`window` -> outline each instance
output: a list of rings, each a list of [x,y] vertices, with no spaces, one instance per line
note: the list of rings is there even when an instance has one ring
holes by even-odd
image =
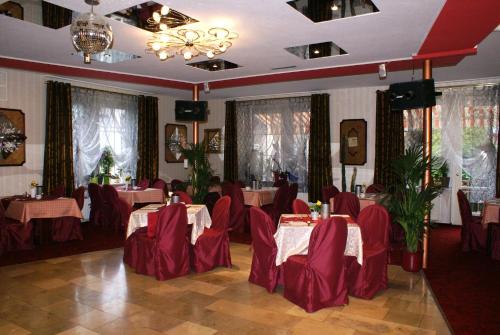
[[[238,151],[238,162],[239,178],[248,182],[254,178],[263,182],[264,185],[272,185],[274,179],[272,171],[286,171],[290,182],[297,182],[300,191],[307,192],[307,176],[310,111],[310,97],[272,99],[237,102],[236,106],[237,116]]]
[[[77,87],[72,87],[73,139],[74,163],[75,182],[79,185],[88,183],[90,175],[98,173],[97,167],[102,154],[107,147],[111,150],[115,164],[110,171],[112,175],[117,175],[121,172],[128,175],[135,176],[137,160],[137,135],[138,113],[138,100],[137,96],[107,92]]]

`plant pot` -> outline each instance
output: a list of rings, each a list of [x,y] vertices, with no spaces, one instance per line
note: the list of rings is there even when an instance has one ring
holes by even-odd
[[[406,250],[403,251],[402,263],[402,267],[405,271],[410,272],[419,272],[422,268],[422,251],[412,252],[410,252]]]

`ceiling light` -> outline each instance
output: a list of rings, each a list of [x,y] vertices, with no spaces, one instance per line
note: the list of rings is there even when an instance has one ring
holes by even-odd
[[[87,4],[91,5],[91,12],[82,14],[75,19],[71,24],[70,31],[73,45],[77,51],[82,51],[84,55],[84,63],[90,64],[90,55],[102,52],[108,49],[111,45],[113,41],[113,35],[111,27],[107,22],[104,17],[98,15],[93,12],[93,6],[99,4],[99,0],[84,0]]]
[[[321,52],[317,49],[316,49],[312,52],[315,54],[319,54]]]
[[[332,12],[333,11],[337,11],[339,9],[337,5],[334,3],[333,3],[331,7]]]
[[[162,5],[161,12],[160,10],[161,15],[165,16],[168,15],[168,14],[170,10],[170,8],[168,6],[164,5],[163,7]]]

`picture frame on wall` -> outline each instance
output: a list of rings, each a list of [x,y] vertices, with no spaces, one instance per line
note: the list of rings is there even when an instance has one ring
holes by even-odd
[[[13,109],[0,108],[0,166],[22,166],[25,162],[26,153],[25,142],[26,138],[25,133],[25,115],[21,110]]]
[[[209,153],[221,153],[222,151],[222,145],[221,136],[222,138],[221,132],[221,128],[218,128],[214,129],[205,129],[204,132],[204,140],[206,148],[206,152]]]
[[[340,162],[346,165],[362,165],[366,164],[367,158],[367,122],[363,119],[345,119],[340,124]]]
[[[175,124],[165,124],[165,161],[169,163],[182,163],[185,158],[182,154],[180,149],[182,145],[187,143],[187,128],[185,125]]]

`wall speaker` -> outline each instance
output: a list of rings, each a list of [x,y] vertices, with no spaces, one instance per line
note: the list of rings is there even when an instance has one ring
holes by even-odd
[[[433,79],[427,79],[423,80],[407,82],[391,84],[389,88],[391,110],[402,110],[422,108],[436,106],[436,93]]]
[[[386,78],[387,76],[386,66],[385,63],[381,63],[383,64],[379,64],[379,79],[381,79],[381,80]]]

